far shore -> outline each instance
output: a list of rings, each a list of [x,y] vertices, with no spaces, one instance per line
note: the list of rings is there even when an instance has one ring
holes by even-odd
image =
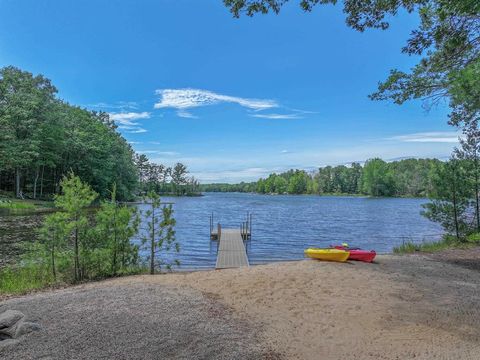
[[[129,276],[25,295],[0,301],[0,310],[17,309],[39,323],[42,329],[17,340],[0,342],[0,357],[15,354],[16,358],[33,358],[42,356],[97,359],[107,356],[123,358],[145,358],[166,357],[170,358],[307,359],[369,359],[441,358],[472,359],[478,354],[480,340],[478,325],[480,318],[480,247],[468,249],[452,249],[434,253],[419,253],[412,255],[379,255],[375,264],[354,262],[332,263],[309,260],[275,263],[236,269],[176,272],[170,274]],[[86,342],[74,340],[91,333]]]
[[[428,200],[428,196],[411,196],[407,195],[395,196],[376,196],[365,194],[339,193],[333,193],[311,194],[300,194],[278,193],[263,193],[253,192],[223,191],[206,191],[201,194],[209,194],[213,193],[220,194],[246,194],[268,196],[291,196],[295,197],[302,196],[328,197],[345,197],[360,198],[383,199],[423,199]]]

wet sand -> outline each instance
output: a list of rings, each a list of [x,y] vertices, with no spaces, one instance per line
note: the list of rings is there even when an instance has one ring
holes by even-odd
[[[352,262],[346,264],[321,262],[310,260],[272,264],[239,269],[120,278],[46,293],[25,296],[0,303],[0,310],[19,309],[42,325],[46,318],[45,307],[48,302],[48,326],[38,333],[29,334],[15,344],[0,347],[0,356],[27,354],[38,348],[48,352],[49,345],[40,342],[58,335],[59,330],[63,335],[54,343],[66,349],[76,348],[75,354],[89,354],[88,358],[98,358],[85,346],[73,341],[75,332],[86,323],[104,335],[101,344],[92,345],[105,350],[101,354],[119,358],[209,358],[209,354],[216,354],[217,358],[352,359],[479,359],[480,350],[480,273],[475,266],[462,266],[452,260],[463,255],[454,252],[446,255],[379,256],[376,264]],[[123,330],[125,317],[142,336],[135,337],[135,347],[119,346],[123,338],[131,340],[131,334]],[[184,340],[190,338],[205,345],[204,350],[195,352]],[[152,342],[165,343],[167,338],[173,347],[148,349]],[[73,310],[77,317],[75,323],[65,322]],[[162,331],[164,325],[172,323],[170,332]],[[92,320],[92,313],[103,321],[96,323]],[[154,321],[144,323],[153,311]],[[183,327],[183,318],[189,325]],[[171,305],[162,307],[163,302]]]

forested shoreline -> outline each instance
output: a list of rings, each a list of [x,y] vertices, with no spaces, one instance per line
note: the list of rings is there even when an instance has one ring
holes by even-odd
[[[437,159],[406,159],[389,162],[376,158],[366,161],[364,165],[353,163],[349,166],[344,165],[323,167],[313,172],[308,172],[304,170],[291,170],[279,174],[273,173],[266,178],[262,178],[255,182],[244,182],[237,184],[206,184],[201,186],[202,191],[209,192],[253,192],[263,194],[340,194],[397,197],[427,197],[434,189],[433,182],[435,175],[445,163]]]
[[[177,164],[172,168],[150,162],[145,155],[136,154],[129,143],[117,130],[117,126],[108,113],[92,111],[70,104],[57,97],[57,90],[50,80],[41,75],[35,75],[12,66],[0,68],[0,192],[5,195],[14,194],[16,198],[49,199],[60,192],[60,182],[65,175],[72,172],[93,188],[99,195],[99,199],[108,198],[113,185],[116,185],[118,201],[132,200],[152,189],[160,193],[171,193],[177,195],[186,195],[197,192],[198,181],[191,177],[187,177],[188,171],[185,165]]]

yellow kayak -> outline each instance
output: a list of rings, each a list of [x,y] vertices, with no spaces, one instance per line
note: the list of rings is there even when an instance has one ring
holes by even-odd
[[[309,248],[304,251],[306,256],[312,258],[320,260],[329,261],[346,262],[350,254],[349,251],[334,249],[310,248]]]

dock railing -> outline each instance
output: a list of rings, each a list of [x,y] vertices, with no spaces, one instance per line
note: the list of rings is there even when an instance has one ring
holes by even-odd
[[[250,240],[252,236],[252,212],[247,212],[245,220],[240,223],[240,233],[243,240]],[[219,240],[221,235],[222,228],[220,223],[217,223],[217,226],[213,225],[215,224],[214,217],[214,213],[212,212],[209,217],[209,232],[211,240]]]
[[[240,226],[240,230],[241,234],[243,240],[247,240],[251,239],[252,231],[252,214],[249,212],[248,212],[246,217],[246,221],[242,222]]]

